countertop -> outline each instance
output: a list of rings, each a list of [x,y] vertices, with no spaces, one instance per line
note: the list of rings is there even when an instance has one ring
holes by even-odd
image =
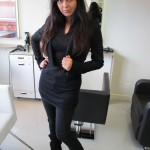
[[[22,51],[18,50],[14,52],[11,52],[10,55],[33,55],[33,51],[30,47],[29,51]]]
[[[10,53],[10,55],[34,55],[33,51],[30,47],[29,52],[27,51],[20,51],[18,50],[14,52]],[[113,56],[114,54],[114,52],[104,52],[104,55],[108,56],[106,55],[110,56],[108,55]],[[89,52],[89,54],[90,54],[90,53]]]

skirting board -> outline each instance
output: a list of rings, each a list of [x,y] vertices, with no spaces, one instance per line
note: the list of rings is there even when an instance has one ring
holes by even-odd
[[[110,99],[117,100],[126,100],[130,101],[132,98],[132,96],[128,95],[123,95],[115,94],[111,94],[110,97]]]

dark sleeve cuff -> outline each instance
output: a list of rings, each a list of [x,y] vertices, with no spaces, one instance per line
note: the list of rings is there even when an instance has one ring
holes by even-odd
[[[81,74],[81,70],[80,65],[82,64],[76,61],[74,61],[72,65],[71,70],[69,72],[77,74]]]
[[[46,58],[42,57],[41,58],[37,60],[38,67],[41,69],[43,68],[40,67],[40,63]]]

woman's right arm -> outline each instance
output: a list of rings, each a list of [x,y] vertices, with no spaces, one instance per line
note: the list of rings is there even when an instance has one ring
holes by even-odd
[[[44,26],[43,26],[33,34],[31,38],[31,42],[33,51],[35,56],[35,60],[36,60],[39,67],[41,68],[40,65],[41,62],[45,59],[41,53],[40,48],[40,41],[43,31]]]

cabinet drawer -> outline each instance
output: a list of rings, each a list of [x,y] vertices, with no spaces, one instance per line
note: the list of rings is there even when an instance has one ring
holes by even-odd
[[[33,63],[31,62],[21,62],[11,61],[10,64],[11,80],[11,82],[13,86],[13,90],[16,91],[34,91],[34,80],[33,67]]]
[[[10,55],[9,58],[10,56],[10,61],[29,61],[27,62],[32,61],[33,61],[33,56],[21,55]]]
[[[13,91],[14,97],[18,97],[29,98],[35,98],[35,93],[31,91]]]

